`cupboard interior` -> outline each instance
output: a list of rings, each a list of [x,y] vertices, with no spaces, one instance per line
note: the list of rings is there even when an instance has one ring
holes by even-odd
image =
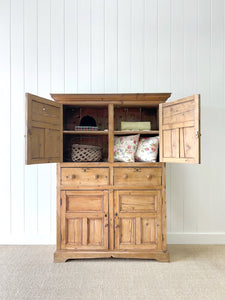
[[[103,153],[101,161],[106,162],[108,161],[109,152],[108,145],[108,122],[109,118],[108,111],[108,106],[85,106],[63,105],[63,162],[72,162],[71,153],[73,144],[90,145],[102,147],[102,151]],[[158,121],[158,107],[134,107],[114,106],[114,135],[130,135],[140,133],[141,137],[157,136],[159,128]],[[146,121],[151,121],[151,133],[141,132],[134,132],[121,131],[121,121],[137,122]],[[87,116],[91,117],[95,120],[98,131],[82,131],[75,130],[75,126],[80,126],[82,118]]]
[[[75,130],[75,126],[79,126],[81,121],[83,117],[88,116],[94,118],[96,122],[96,126],[97,126],[99,131],[103,131],[107,129],[108,129],[108,108],[107,106],[99,107],[100,106],[94,107],[84,107],[68,105],[63,105],[63,130]]]
[[[151,130],[157,130],[159,129],[158,118],[158,108],[156,107],[149,107],[151,108],[145,107],[126,107],[116,106],[114,109],[114,131],[120,131],[121,129],[121,123],[122,121],[133,122],[141,122],[150,121],[151,123]]]

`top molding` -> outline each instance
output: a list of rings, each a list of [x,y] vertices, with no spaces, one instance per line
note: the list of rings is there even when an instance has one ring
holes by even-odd
[[[51,96],[56,102],[64,104],[69,104],[73,105],[76,104],[87,105],[98,106],[110,104],[113,104],[121,106],[130,106],[134,105],[137,106],[137,102],[142,106],[153,106],[157,107],[160,103],[164,103],[171,95],[171,93],[124,93],[120,94],[51,94]]]

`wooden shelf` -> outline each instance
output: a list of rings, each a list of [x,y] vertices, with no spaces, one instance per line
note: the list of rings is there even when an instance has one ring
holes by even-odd
[[[108,135],[108,131],[80,131],[64,130],[63,133],[64,134],[82,135]]]
[[[135,134],[148,135],[152,135],[159,134],[159,131],[157,130],[151,130],[141,131],[137,131],[131,130],[133,131],[124,130],[126,131],[114,131],[114,135],[128,135]]]

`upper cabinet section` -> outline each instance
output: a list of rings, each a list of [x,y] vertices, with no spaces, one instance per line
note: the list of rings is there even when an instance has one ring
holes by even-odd
[[[54,162],[105,162],[114,163],[114,141],[127,140],[127,136],[137,135],[142,142],[151,137],[159,137],[160,149],[158,157],[156,148],[152,148],[157,158],[139,161],[146,162],[167,162],[200,163],[200,102],[199,95],[190,96],[176,101],[166,102],[171,93],[144,93],[142,94],[50,94],[55,101],[48,100],[31,94],[27,94],[27,149],[26,164],[32,164]],[[117,159],[116,161],[125,162]]]
[[[53,101],[42,98],[31,94],[26,94],[27,101],[26,104],[27,105],[26,112],[27,129],[26,136],[26,164],[32,164],[54,162],[61,162],[62,160],[62,105],[58,104]]]
[[[160,140],[160,162],[168,162],[195,163],[200,163],[200,95],[194,95],[185,98],[174,101],[168,102],[169,103],[160,104],[159,109],[159,118]]]

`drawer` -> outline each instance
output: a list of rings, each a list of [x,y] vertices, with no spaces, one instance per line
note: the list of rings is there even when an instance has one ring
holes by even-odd
[[[50,123],[51,125],[55,125],[59,127],[60,127],[60,122],[61,118],[60,113],[61,112],[60,107],[56,107],[54,102],[54,105],[52,105],[40,102],[33,100],[32,103],[32,121],[40,122],[45,123]]]
[[[89,186],[108,185],[109,183],[109,169],[107,168],[61,168],[61,185],[68,186]]]
[[[154,186],[160,186],[162,183],[162,170],[161,168],[157,168],[151,167],[153,168],[114,168],[114,185],[119,186],[123,185],[124,186],[147,186],[145,187]]]

